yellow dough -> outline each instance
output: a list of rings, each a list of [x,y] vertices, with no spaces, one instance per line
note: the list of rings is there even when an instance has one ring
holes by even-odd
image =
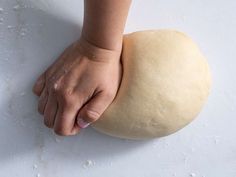
[[[99,131],[112,136],[129,139],[147,139],[165,136],[175,132],[187,125],[197,116],[204,104],[208,96],[211,84],[211,78],[208,65],[206,60],[195,43],[187,36],[180,32],[172,30],[155,30],[151,31],[144,31],[132,33],[124,36],[124,41],[122,57],[123,69],[123,75],[121,85],[114,101],[107,109],[99,120],[93,124],[94,128]]]

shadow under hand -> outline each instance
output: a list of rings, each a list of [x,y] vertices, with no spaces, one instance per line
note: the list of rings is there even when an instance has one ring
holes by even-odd
[[[113,158],[117,156],[121,157],[130,153],[136,149],[137,150],[150,143],[150,140],[140,141],[132,140],[128,140],[117,138],[102,134],[98,132],[91,128],[86,129],[81,131],[79,135],[68,137],[60,137],[53,134],[47,134],[48,138],[46,141],[48,141],[46,144],[48,152],[47,151],[42,158],[45,161],[52,158],[63,159],[63,161],[67,161],[69,163],[74,160],[76,164],[77,163],[85,162],[87,160],[93,160],[98,161],[104,159],[108,160]],[[54,154],[51,154],[52,151],[54,151]]]
[[[8,70],[10,76],[8,84],[6,88],[10,88],[8,91],[9,97],[3,103],[2,107],[5,111],[6,120],[0,127],[0,136],[2,140],[0,152],[1,160],[7,159],[13,156],[31,153],[43,163],[50,159],[59,158],[70,161],[83,161],[87,159],[99,159],[112,157],[116,155],[129,153],[133,149],[137,148],[146,144],[146,141],[131,141],[114,138],[98,133],[91,129],[83,130],[79,135],[71,137],[58,137],[53,134],[51,130],[47,129],[43,124],[43,118],[37,112],[37,108],[38,98],[32,92],[32,87],[36,79],[61,53],[66,47],[79,38],[81,31],[80,25],[61,19],[46,12],[35,8],[25,8],[18,11],[16,15],[17,21],[15,25],[16,30],[12,39],[8,39],[9,46],[18,52],[12,58],[9,62],[13,64]],[[25,31],[24,35],[19,34],[19,29]],[[13,68],[18,64],[17,70]]]
[[[5,30],[1,31],[3,34],[0,45],[1,51],[5,51],[5,53],[1,53],[1,58],[8,58],[1,65],[1,73],[0,77],[1,83],[0,93],[1,97],[0,104],[1,117],[0,132],[1,145],[0,150],[0,162],[18,155],[29,153],[35,154],[35,149],[41,149],[44,145],[44,133],[47,129],[43,125],[43,119],[37,112],[37,107],[38,99],[32,92],[32,88],[37,78],[62,52],[66,48],[73,42],[78,39],[81,32],[81,28],[79,24],[74,23],[59,18],[39,9],[30,7],[30,4],[25,5],[19,4],[18,9],[4,11],[5,14],[4,23]],[[5,9],[11,9],[15,6],[14,1],[6,1],[4,5]]]

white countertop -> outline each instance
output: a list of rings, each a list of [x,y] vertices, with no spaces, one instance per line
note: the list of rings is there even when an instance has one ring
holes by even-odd
[[[150,141],[132,141],[117,139],[98,133],[90,128],[84,131],[80,135],[73,137],[57,137],[47,128],[43,124],[42,118],[37,112],[37,97],[30,91],[36,78],[48,65],[54,61],[64,48],[79,37],[82,21],[83,7],[82,0],[0,0],[0,125],[0,177],[33,177],[37,176],[46,177],[187,177],[236,177],[236,57],[236,0],[191,0],[133,0],[125,32],[147,29],[168,28],[176,28],[189,34],[198,44],[208,59],[213,74],[213,88],[207,103],[197,119],[188,126],[174,135]]]

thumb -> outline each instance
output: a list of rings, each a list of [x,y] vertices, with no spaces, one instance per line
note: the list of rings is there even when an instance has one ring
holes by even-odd
[[[43,73],[37,80],[34,86],[33,85],[33,90],[32,91],[38,96],[40,96],[42,92],[45,85],[45,73]]]
[[[109,95],[105,93],[101,92],[96,95],[85,105],[82,108],[79,112],[78,116],[77,117],[77,124],[78,124],[80,128],[85,128],[98,119],[99,119],[102,114],[108,106],[109,106],[113,99],[114,98],[113,95]]]

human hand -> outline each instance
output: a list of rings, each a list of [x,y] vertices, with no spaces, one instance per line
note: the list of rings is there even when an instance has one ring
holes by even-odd
[[[38,110],[40,114],[44,115],[44,122],[47,127],[53,128],[56,134],[61,135],[74,135],[78,133],[81,128],[85,128],[91,123],[97,120],[113,100],[117,92],[120,83],[121,75],[120,51],[103,49],[95,46],[85,40],[81,39],[68,47],[64,52],[37,80],[33,88],[33,92],[39,97]]]

